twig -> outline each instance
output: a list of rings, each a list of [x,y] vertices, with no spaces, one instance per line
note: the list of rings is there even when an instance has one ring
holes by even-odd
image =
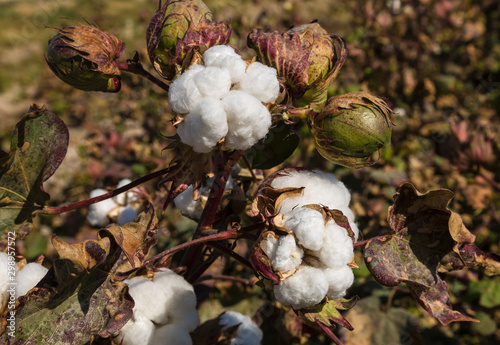
[[[319,325],[319,326],[334,343],[338,345],[344,345],[342,341],[334,334],[330,328],[326,326],[322,323],[320,321],[316,321],[316,324]]]
[[[168,92],[169,90],[169,86],[148,72],[143,68],[142,64],[134,59],[135,60],[130,60],[125,63],[123,62],[115,62],[115,65],[120,68],[120,70],[128,72],[139,75],[143,77],[152,82],[164,90]]]

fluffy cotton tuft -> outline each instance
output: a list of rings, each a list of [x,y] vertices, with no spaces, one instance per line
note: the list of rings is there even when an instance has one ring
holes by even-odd
[[[302,264],[295,274],[283,280],[277,285],[274,286],[274,293],[277,300],[286,305],[291,306],[295,309],[299,309],[309,307],[317,304],[323,300],[328,290],[328,283],[322,271],[316,268],[304,265]]]
[[[195,64],[173,81],[169,88],[168,99],[171,109],[179,114],[187,114],[203,99],[203,95],[198,88],[195,82],[194,77],[199,73],[205,69],[205,67],[200,65]]]
[[[278,240],[269,234],[268,236],[263,239],[260,243],[261,248],[266,255],[267,255],[271,262],[276,258],[276,254],[278,246]]]
[[[277,248],[275,252],[275,256],[271,264],[274,269],[283,273],[293,271],[301,264],[304,253],[302,249],[298,247],[293,235],[288,235],[286,236],[281,236],[278,242]]]
[[[200,93],[205,97],[212,97],[220,99],[229,92],[231,85],[231,78],[230,74],[228,70],[224,68],[214,67],[210,66],[201,71],[194,76],[193,79]]]
[[[234,90],[228,93],[222,100],[225,110],[227,114],[228,130],[225,141],[225,145],[230,149],[236,149],[245,150],[251,147],[267,134],[271,125],[271,115],[268,109],[256,98],[242,91]]]
[[[140,344],[151,345],[151,341],[155,330],[155,326],[152,321],[145,316],[135,311],[132,317],[120,330],[116,340],[117,344],[128,345],[133,345]]]
[[[320,250],[313,253],[314,256],[318,257],[323,265],[330,268],[338,268],[347,265],[351,260],[353,256],[353,244],[352,240],[348,235],[346,229],[338,225],[332,220],[327,223],[325,231],[324,245]]]
[[[122,207],[119,209],[119,213],[117,219],[117,224],[119,225],[123,225],[127,223],[131,222],[136,218],[138,214],[136,209],[134,207],[130,206],[125,206],[127,207]]]
[[[323,245],[323,241],[325,233],[324,219],[321,213],[315,210],[305,207],[299,207],[301,208],[296,208],[285,215],[285,226],[295,234],[299,243],[305,248],[312,250],[319,250]]]
[[[252,95],[262,102],[265,103],[271,102],[276,100],[279,94],[279,82],[277,78],[277,71],[276,69],[265,65],[259,62],[254,62],[247,68],[245,76],[238,86],[239,89]]]
[[[108,213],[112,210],[118,206],[113,199],[108,199],[95,203],[89,206],[89,212],[87,216],[87,219],[92,226],[105,227],[108,223]],[[104,189],[96,189],[90,192],[90,199],[107,193]]]
[[[232,47],[224,45],[218,45],[209,49],[203,54],[203,58],[205,66],[212,66],[217,67],[224,68],[228,70],[231,78],[231,83],[234,84],[240,82],[245,77],[246,64],[243,60],[240,55],[236,53]]]
[[[261,329],[253,322],[251,318],[247,316],[237,312],[232,311],[228,311],[223,313],[220,317],[219,325],[223,326],[222,330],[226,330],[226,329],[239,324],[236,335],[236,338],[232,339],[230,345],[260,345],[263,337],[263,333]]]
[[[17,282],[16,291],[16,298],[24,295],[35,286],[36,286],[41,279],[45,276],[48,271],[49,270],[40,264],[36,263],[28,263],[17,273],[16,278],[16,284]]]
[[[206,97],[199,103],[179,125],[177,131],[182,142],[193,147],[194,152],[205,153],[210,152],[215,145],[228,133],[228,126],[226,116],[222,102],[218,99],[210,97]]]
[[[335,300],[339,300],[346,295],[346,290],[353,284],[354,280],[354,275],[352,269],[348,266],[344,266],[339,268],[335,269],[330,268],[323,271],[329,287],[328,289],[327,296],[331,299]]]

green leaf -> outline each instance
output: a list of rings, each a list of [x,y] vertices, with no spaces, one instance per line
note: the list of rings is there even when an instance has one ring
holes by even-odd
[[[250,149],[245,152],[245,156],[251,164],[251,168],[256,169],[269,169],[274,167],[286,160],[290,156],[291,156],[300,142],[300,138],[295,132],[291,130],[292,125],[286,124],[281,120],[275,127],[271,128],[265,139],[255,145]]]
[[[441,278],[438,274],[438,270],[443,260],[455,255],[460,257],[460,251],[465,245],[473,242],[475,238],[464,226],[459,215],[450,211],[448,205],[453,195],[451,191],[443,189],[421,194],[409,183],[404,183],[400,188],[395,197],[395,205],[389,208],[388,222],[393,231],[387,235],[377,237],[369,241],[364,250],[365,261],[368,268],[377,281],[386,286],[395,286],[401,283],[406,283],[417,300],[428,312],[444,325],[454,321],[477,321],[452,309],[446,283]]]
[[[41,187],[42,183],[48,179],[57,169],[64,158],[68,145],[69,136],[67,127],[61,119],[54,114],[46,110],[44,106],[40,107],[33,105],[16,126],[11,143],[11,149],[9,154],[0,158],[0,231],[2,235],[0,243],[0,250],[4,250],[7,232],[17,232],[16,237],[21,238],[27,235],[31,230],[33,213],[47,202],[49,196]]]

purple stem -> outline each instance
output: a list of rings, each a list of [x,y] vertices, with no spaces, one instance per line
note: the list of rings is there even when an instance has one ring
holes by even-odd
[[[115,62],[115,65],[120,68],[120,70],[128,72],[139,75],[143,77],[152,82],[167,92],[169,91],[169,86],[148,72],[144,69],[141,63],[134,61],[130,62]]]
[[[344,345],[342,341],[334,334],[330,328],[326,326],[322,323],[320,321],[316,321],[316,323],[325,333],[335,344],[340,345]]]
[[[56,207],[45,206],[39,213],[46,214],[58,214],[70,211],[78,208],[83,206],[87,206],[91,204],[99,202],[113,197],[122,193],[139,185],[157,177],[167,174],[171,169],[170,167],[149,174],[142,177],[126,185],[115,190],[99,196],[81,201],[75,203],[62,206]]]

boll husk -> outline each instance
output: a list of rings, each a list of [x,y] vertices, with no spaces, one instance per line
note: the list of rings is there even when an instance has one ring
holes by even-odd
[[[46,61],[53,72],[62,80],[68,84],[80,90],[89,91],[118,92],[121,87],[120,77],[121,71],[115,63],[115,60],[122,56],[125,49],[125,45],[121,40],[110,34],[100,30],[96,27],[91,25],[77,25],[67,27],[63,29],[57,29],[57,34],[49,40]]]
[[[308,107],[314,104],[316,109],[320,109],[326,101],[328,88],[335,79],[347,56],[347,48],[344,42],[340,37],[327,33],[316,21],[309,24],[293,27],[281,35],[278,31],[267,32],[262,29],[254,29],[249,35],[247,41],[248,46],[256,51],[258,60],[269,66],[276,68],[278,72],[278,76],[285,79],[285,85],[292,100],[293,105],[300,108]]]
[[[231,25],[223,22],[215,22],[209,9],[202,0],[167,0],[163,5],[160,1],[158,10],[152,17],[146,34],[148,55],[156,71],[165,78],[171,80],[177,75],[188,68],[192,63],[193,54],[196,50],[202,55],[206,49],[216,45],[223,45],[228,43],[231,35]]]
[[[392,123],[390,119],[391,110],[383,100],[365,92],[353,92],[328,99],[326,106],[320,113],[311,113],[309,117],[308,122],[315,139],[317,151],[326,159],[334,163],[357,169],[374,163],[370,159],[374,153],[390,142]]]

